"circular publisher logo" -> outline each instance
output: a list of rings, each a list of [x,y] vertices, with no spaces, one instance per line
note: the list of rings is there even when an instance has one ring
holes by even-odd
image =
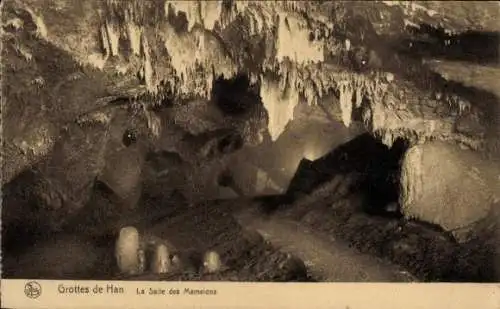
[[[41,294],[41,287],[39,283],[35,281],[31,281],[31,282],[26,283],[24,291],[26,296],[30,298],[34,299],[38,298]]]

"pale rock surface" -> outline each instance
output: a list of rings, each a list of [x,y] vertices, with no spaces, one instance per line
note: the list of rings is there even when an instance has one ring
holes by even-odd
[[[382,72],[358,73],[337,63],[344,51],[356,49],[371,39],[369,31],[372,26],[379,35],[400,35],[408,24],[444,22],[446,30],[480,29],[486,26],[483,17],[490,21],[497,15],[488,8],[493,5],[472,5],[460,4],[460,11],[453,5],[423,3],[405,4],[391,2],[366,5],[361,2],[280,2],[262,1],[236,2],[228,6],[219,1],[208,4],[202,1],[88,1],[74,4],[70,1],[56,1],[49,3],[34,0],[18,1],[10,0],[6,6],[15,8],[19,12],[26,12],[35,26],[34,32],[38,40],[66,53],[80,66],[91,67],[124,80],[135,80],[138,75],[142,83],[141,91],[157,94],[162,83],[180,97],[196,97],[210,99],[213,82],[216,77],[230,78],[242,70],[249,71],[252,81],[262,81],[261,97],[269,115],[268,129],[273,140],[277,139],[293,116],[294,107],[302,100],[311,105],[326,99],[331,92],[340,92],[341,112],[340,119],[347,126],[351,126],[353,109],[361,108],[365,127],[389,146],[398,137],[421,140],[436,139],[459,141],[472,148],[479,148],[480,134],[470,137],[453,131],[456,115],[439,115],[434,111],[421,111],[422,104],[446,105],[446,99],[434,99],[428,90],[436,85],[421,90],[411,81],[404,80],[399,72],[383,72],[392,69],[389,64],[399,62],[390,55],[388,63],[382,58],[377,61],[376,69]],[[361,30],[340,35],[336,25],[349,25],[354,22]],[[229,28],[240,28],[241,45],[234,43]],[[186,19],[185,29],[178,30],[178,21],[182,12]],[[254,46],[262,43],[263,51],[252,50],[244,51],[244,46]],[[366,23],[359,23],[352,15],[355,11],[358,16],[366,16]],[[369,59],[378,58],[377,53],[366,46]],[[32,63],[37,64],[37,57],[27,57]],[[367,106],[360,107],[362,98],[366,98]],[[461,111],[461,106],[452,106],[451,110]],[[9,20],[19,19],[14,12]],[[21,23],[12,21],[12,25],[20,27]],[[469,102],[461,100],[463,106],[469,106]],[[15,162],[24,166],[28,162]],[[277,78],[268,78],[269,73]],[[41,148],[51,148],[49,144]]]
[[[115,256],[118,267],[121,273],[128,274],[136,274],[139,269],[139,256],[138,252],[140,248],[140,236],[138,231],[135,227],[127,226],[120,229],[117,241],[115,247]]]
[[[222,263],[220,257],[218,253],[214,251],[209,251],[205,253],[203,261],[204,271],[208,273],[214,273],[220,270],[222,266]]]
[[[128,206],[133,208],[140,196],[142,181],[142,170],[144,162],[144,154],[139,145],[132,145],[132,146],[115,153],[106,161],[106,165],[101,175],[99,176],[99,180],[103,182],[118,196],[125,201],[127,201]]]
[[[171,270],[171,266],[170,253],[166,245],[164,244],[159,244],[155,246],[152,258],[151,260],[150,269],[153,273],[158,274],[162,274],[167,273]]]
[[[479,221],[488,216],[494,201],[499,199],[500,189],[500,168],[496,163],[484,159],[478,154],[469,150],[461,149],[457,146],[439,142],[432,142],[415,146],[409,149],[404,158],[402,164],[400,205],[405,217],[418,219],[439,225],[445,230],[455,232],[455,237],[463,241],[464,230],[470,230]]]

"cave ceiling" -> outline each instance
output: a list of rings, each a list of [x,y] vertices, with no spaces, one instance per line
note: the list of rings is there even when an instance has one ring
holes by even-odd
[[[75,123],[99,123],[107,133],[117,114],[127,114],[136,127],[152,140],[159,139],[165,127],[157,112],[164,105],[178,107],[171,117],[177,128],[192,135],[226,129],[237,130],[247,144],[261,143],[263,131],[267,130],[271,139],[276,140],[294,116],[294,109],[301,101],[313,106],[335,106],[331,115],[347,127],[358,121],[370,132],[389,146],[400,136],[415,144],[432,139],[452,141],[466,147],[492,154],[497,152],[500,129],[497,80],[499,75],[498,58],[499,2],[466,2],[454,3],[434,1],[397,2],[393,1],[278,1],[145,1],[7,0],[2,3],[3,32],[2,37],[2,99],[4,173],[2,183],[6,183],[27,166],[38,161],[50,152],[64,132],[70,132]],[[253,94],[224,95],[220,87],[252,88]],[[241,79],[241,86],[228,81]]]

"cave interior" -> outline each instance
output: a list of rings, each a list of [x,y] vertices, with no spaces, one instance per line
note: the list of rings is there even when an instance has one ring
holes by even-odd
[[[6,63],[3,89],[6,112],[3,123],[4,173],[12,176],[2,182],[2,277],[19,278],[268,281],[322,281],[321,275],[334,280],[356,280],[347,265],[342,279],[328,277],[329,272],[305,267],[305,260],[313,255],[303,243],[313,239],[294,235],[307,227],[318,237],[334,237],[348,249],[332,242],[323,251],[345,250],[355,258],[359,255],[387,261],[390,265],[379,278],[373,262],[359,262],[377,280],[498,282],[498,200],[481,195],[483,182],[487,188],[499,189],[498,159],[499,97],[487,87],[476,87],[450,78],[457,63],[466,75],[478,66],[498,72],[499,32],[467,31],[454,34],[424,22],[395,36],[377,35],[358,43],[359,37],[375,31],[369,21],[355,17],[333,30],[337,38],[348,37],[355,47],[345,48],[328,61],[350,73],[371,77],[373,72],[386,70],[403,81],[400,92],[408,92],[405,82],[417,89],[403,99],[420,106],[413,116],[432,112],[438,128],[447,128],[449,119],[455,120],[450,134],[447,130],[422,138],[424,130],[414,129],[411,117],[392,130],[376,124],[376,97],[355,92],[347,101],[353,108],[345,126],[345,88],[332,87],[313,105],[306,90],[298,95],[298,102],[293,108],[271,107],[262,94],[270,83],[254,78],[264,42],[238,42],[245,52],[237,75],[214,75],[208,100],[198,94],[187,96],[172,86],[180,81],[170,77],[163,79],[157,93],[128,94],[124,90],[93,110],[81,107],[93,98],[105,79],[93,71],[67,89],[57,85],[59,78],[79,65],[68,52],[29,33],[36,24],[26,12],[4,6],[5,18],[14,15],[25,22],[21,30],[13,24],[3,26],[5,32],[2,62]],[[115,264],[117,234],[125,226],[135,226],[144,238],[161,239],[172,245],[172,256],[182,256],[184,265],[193,265],[158,276],[147,267],[143,274],[122,277]],[[41,156],[31,152],[33,160],[24,162],[11,147],[27,136],[30,121],[40,130],[46,121],[55,141]],[[468,99],[479,112],[479,120],[452,109],[452,103],[437,103],[429,108],[417,94],[428,91]],[[209,249],[218,252],[226,268],[216,274],[199,274],[199,254]],[[170,7],[167,20],[177,35],[199,31],[190,26],[189,16]],[[234,31],[247,21],[241,16],[233,21],[233,26],[217,22],[212,31],[220,40],[234,37]],[[30,65],[46,75],[44,87],[32,83],[28,86],[16,80],[30,80]],[[19,40],[25,40],[32,49],[33,57],[27,66],[20,58]],[[37,95],[59,102],[38,115]],[[424,63],[451,63],[447,77]],[[262,224],[279,235],[266,239],[252,224]],[[279,134],[275,133],[280,113],[291,115]],[[469,180],[466,169],[473,166],[481,173],[478,180]],[[283,220],[300,226],[285,237]],[[278,246],[280,237],[294,244],[288,252]],[[484,204],[485,212],[471,212],[472,220],[466,218],[478,202]],[[471,149],[478,136],[484,139],[485,148]],[[21,165],[14,174],[4,166],[10,162]],[[464,213],[464,218],[448,218],[450,213]],[[280,70],[267,69],[266,75],[280,75]],[[110,80],[120,82],[121,76],[114,74]],[[459,206],[441,206],[435,204],[447,202]],[[308,41],[318,40],[312,31]],[[144,84],[144,77],[132,76]],[[400,279],[407,272],[412,279]],[[368,110],[374,118],[366,121]],[[280,96],[291,96],[292,89]]]

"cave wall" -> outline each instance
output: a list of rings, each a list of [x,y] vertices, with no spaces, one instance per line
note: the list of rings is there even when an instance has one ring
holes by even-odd
[[[478,154],[466,149],[462,149],[457,146],[440,142],[434,142],[412,147],[406,154],[401,166],[401,189],[400,202],[402,211],[406,217],[417,219],[435,224],[454,234],[458,240],[463,241],[468,239],[478,223],[497,211],[493,207],[498,207],[495,203],[499,200],[500,176],[500,164],[484,159]],[[496,218],[500,223],[500,218]]]

